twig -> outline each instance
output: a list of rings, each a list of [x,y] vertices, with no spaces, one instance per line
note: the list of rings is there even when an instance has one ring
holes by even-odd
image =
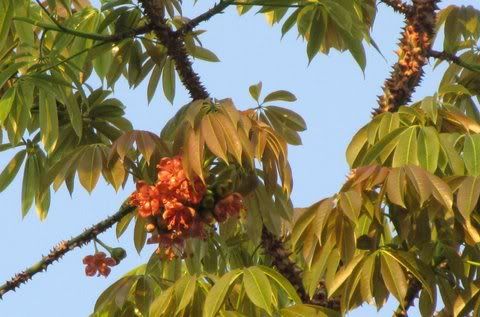
[[[118,212],[93,226],[79,235],[67,241],[63,241],[53,248],[47,256],[43,256],[41,260],[24,271],[18,273],[4,284],[0,286],[0,300],[8,291],[13,291],[32,278],[35,274],[46,271],[47,267],[55,261],[57,261],[68,252],[89,243],[99,235],[111,227],[125,216],[134,210],[136,208],[125,202],[120,208]]]

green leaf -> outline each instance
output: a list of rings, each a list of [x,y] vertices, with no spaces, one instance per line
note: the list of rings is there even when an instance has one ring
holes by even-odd
[[[134,244],[136,249],[139,255],[145,244],[147,236],[147,233],[145,227],[145,222],[143,218],[137,217],[134,229]]]
[[[475,208],[478,202],[480,195],[480,177],[467,176],[461,184],[458,191],[457,198],[456,203],[457,201],[457,206],[460,212],[465,219],[469,219],[472,212]]]
[[[27,152],[26,150],[22,150],[15,154],[15,155],[0,174],[0,192],[1,192],[7,188],[13,180],[18,173],[19,170],[25,158]]]
[[[36,162],[35,155],[28,155],[26,162],[25,167],[22,186],[22,216],[25,217],[33,203],[36,189],[38,188],[39,180],[39,174],[38,167]]]
[[[405,274],[400,265],[397,261],[388,256],[383,255],[380,257],[381,261],[381,274],[387,288],[403,307],[404,303],[404,299],[407,291],[408,285],[407,280]]]
[[[453,204],[453,195],[449,186],[443,180],[436,176],[432,174],[427,174],[428,177],[432,186],[432,193],[436,200],[444,206],[449,209],[451,209]]]
[[[134,217],[134,213],[132,212],[123,217],[117,224],[116,227],[116,235],[117,239],[121,237],[124,233],[128,227]]]
[[[243,284],[245,288],[245,291],[250,300],[257,306],[263,309],[270,315],[272,314],[272,291],[270,283],[267,277],[263,272],[263,271],[256,267],[251,267],[243,270]]]
[[[339,269],[334,278],[329,288],[329,297],[332,297],[350,276],[355,268],[363,262],[366,258],[364,254],[357,254],[355,257],[344,266]]]
[[[411,165],[404,168],[404,169],[410,181],[413,185],[420,199],[420,208],[423,204],[431,195],[432,191],[429,179],[425,170],[421,168],[416,166]]]
[[[218,57],[211,51],[201,46],[196,46],[194,50],[192,52],[192,56],[201,60],[212,62],[218,62],[220,61]]]
[[[364,149],[367,142],[368,130],[368,126],[364,126],[355,134],[347,148],[346,153],[347,162],[351,168],[357,167],[358,163],[361,158],[362,149]]]
[[[353,223],[357,223],[358,219],[362,205],[362,199],[361,195],[358,191],[353,190],[346,192],[341,192],[339,195],[339,203],[342,210],[345,215],[352,220]]]
[[[431,300],[434,301],[434,298],[436,290],[434,286],[435,284],[435,277],[433,273],[429,267],[418,260],[411,253],[397,250],[381,249],[383,254],[392,258],[411,273],[415,278],[421,282],[423,286],[423,290],[426,290]]]
[[[257,101],[258,102],[260,94],[261,94],[262,87],[262,83],[261,81],[255,85],[251,85],[249,88],[249,92],[253,99]]]
[[[295,303],[300,303],[302,302],[297,292],[290,282],[282,275],[275,270],[269,267],[259,265],[258,268],[265,274],[270,278],[276,282],[288,295]]]
[[[42,141],[47,152],[51,152],[55,147],[58,137],[59,130],[58,127],[58,119],[56,99],[54,97],[51,92],[47,92],[40,88],[39,95],[39,117],[41,133],[42,137]]]
[[[480,176],[480,134],[468,134],[465,136],[464,153],[464,159],[467,170],[470,175],[475,176]]]
[[[406,208],[404,200],[405,190],[405,172],[403,168],[392,168],[390,171],[386,181],[386,191],[388,198],[391,202],[404,208]]]
[[[149,104],[152,100],[155,94],[155,92],[157,88],[160,81],[160,77],[162,72],[162,68],[157,65],[156,65],[153,70],[149,81],[147,89],[147,94],[148,102]]]
[[[12,20],[14,13],[14,4],[13,0],[3,0],[1,1],[0,2],[0,51],[2,51],[4,45],[6,40],[7,40],[9,31],[12,24]]]
[[[12,108],[16,95],[16,90],[14,87],[10,87],[5,93],[0,100],[0,124],[3,125]]]
[[[440,151],[440,143],[439,139],[438,134],[435,128],[431,127],[424,127],[419,130],[418,147],[418,158],[420,165],[433,174],[437,168]]]
[[[440,142],[441,148],[443,152],[446,156],[451,169],[455,175],[464,175],[465,166],[464,168],[464,162],[460,156],[456,151],[454,146],[448,138],[449,134],[443,133],[440,136]]]
[[[182,290],[180,294],[176,294],[177,298],[181,299],[179,300],[177,308],[175,314],[179,314],[182,310],[186,308],[187,306],[192,300],[194,296],[196,287],[197,277],[195,276],[189,276],[187,275],[178,281],[178,285],[183,284]]]
[[[400,135],[397,147],[396,147],[392,163],[392,167],[398,167],[410,164],[416,165],[418,164],[417,149],[417,127],[415,126],[410,127]]]
[[[88,146],[81,158],[79,162],[78,169],[78,173],[80,182],[85,189],[86,189],[90,194],[95,187],[98,181],[103,167],[101,150],[96,146]]]
[[[7,68],[0,72],[0,88],[4,86],[4,85],[14,74],[18,72],[19,69],[28,64],[28,62],[19,62],[9,65]]]
[[[62,100],[65,105],[73,128],[78,137],[82,136],[83,125],[82,114],[79,106],[75,97],[71,94],[68,96],[62,91]]]
[[[171,307],[174,302],[174,287],[171,287],[161,293],[153,302],[150,307],[150,316],[167,316],[166,312],[170,312]]]
[[[295,96],[291,93],[287,91],[283,90],[279,90],[268,94],[263,101],[264,103],[272,101],[280,101],[293,102],[297,100]]]
[[[403,133],[408,127],[399,127],[388,134],[368,150],[361,164],[363,166],[369,165],[375,162],[375,161],[388,145],[395,144],[398,140],[399,135]]]
[[[320,7],[315,10],[312,22],[310,26],[309,35],[307,46],[307,55],[310,63],[312,60],[319,51],[322,44],[324,40],[327,28],[327,22],[328,20],[324,11],[321,7]]]
[[[431,97],[427,97],[423,99],[421,103],[421,107],[431,119],[435,124],[437,122],[438,112],[438,111],[435,98]]]
[[[173,105],[173,102],[175,94],[175,71],[174,62],[171,58],[167,58],[163,70],[162,76],[163,88],[165,96]]]
[[[229,162],[226,154],[226,141],[222,130],[217,129],[217,122],[211,113],[204,116],[201,122],[201,130],[207,146],[211,152],[226,162]]]
[[[300,115],[293,111],[289,109],[284,108],[275,106],[268,106],[264,108],[267,115],[272,114],[281,122],[291,129],[298,131],[303,131],[307,129],[307,126],[305,121]]]
[[[207,295],[205,300],[204,307],[203,317],[215,317],[222,306],[228,293],[230,288],[236,280],[244,271],[238,270],[234,270],[227,273],[220,278],[210,290]]]

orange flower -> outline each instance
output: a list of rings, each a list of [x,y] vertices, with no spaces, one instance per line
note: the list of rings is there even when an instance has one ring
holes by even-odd
[[[111,267],[117,264],[114,259],[109,257],[107,258],[105,252],[98,252],[93,255],[89,255],[84,258],[82,263],[86,265],[85,270],[86,276],[94,276],[98,272],[97,277],[101,275],[107,277],[111,271]]]
[[[139,181],[136,185],[137,191],[132,194],[131,201],[132,204],[138,206],[138,211],[139,215],[143,217],[147,217],[159,214],[160,208],[160,195],[158,189],[154,186],[149,185],[142,181]]]
[[[158,172],[158,181],[165,189],[172,190],[178,187],[183,182],[187,179],[183,169],[182,160],[181,156],[176,156],[172,158],[162,158],[160,162],[159,162],[157,166]]]
[[[238,193],[232,193],[219,201],[215,206],[214,210],[214,214],[216,218],[219,222],[223,222],[230,216],[237,216],[243,208],[243,197]]]
[[[177,255],[175,252],[175,250],[181,251],[184,246],[184,241],[183,237],[174,234],[168,233],[166,234],[161,234],[153,236],[148,239],[147,243],[151,244],[152,243],[158,243],[159,246],[156,252],[161,255],[168,260],[174,259]]]
[[[165,204],[165,210],[163,214],[163,219],[164,219],[169,230],[173,230],[179,233],[188,231],[191,227],[196,213],[194,208],[188,207],[177,201],[170,201]]]
[[[172,158],[163,158],[157,166],[158,170],[158,174],[157,189],[164,201],[168,201],[173,198],[187,205],[196,205],[200,203],[206,191],[205,184],[198,178],[196,178],[191,181],[187,179],[183,168],[181,156],[176,156]]]

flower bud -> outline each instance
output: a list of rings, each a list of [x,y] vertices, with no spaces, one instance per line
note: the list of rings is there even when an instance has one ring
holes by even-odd
[[[148,223],[145,227],[147,232],[151,233],[152,232],[156,229],[156,226],[153,224],[152,223]]]
[[[113,248],[110,253],[111,257],[115,260],[117,264],[121,262],[121,260],[125,259],[127,255],[126,251],[122,248],[120,247],[116,247],[118,248]]]

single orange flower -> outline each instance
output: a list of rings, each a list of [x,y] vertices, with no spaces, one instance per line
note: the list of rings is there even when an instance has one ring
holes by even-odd
[[[101,275],[107,277],[111,271],[111,267],[117,264],[114,259],[110,257],[106,257],[106,254],[103,252],[98,252],[93,255],[89,255],[84,258],[82,263],[86,265],[85,270],[86,276],[93,276],[98,273],[97,277]]]
[[[193,223],[196,212],[194,208],[188,207],[177,201],[169,201],[165,206],[165,210],[163,214],[163,218],[169,230],[173,230],[178,233],[187,232],[191,227]]]
[[[233,193],[228,195],[216,203],[214,210],[214,214],[218,222],[222,222],[226,220],[230,216],[237,216],[243,208],[243,198],[241,194],[237,193]]]

